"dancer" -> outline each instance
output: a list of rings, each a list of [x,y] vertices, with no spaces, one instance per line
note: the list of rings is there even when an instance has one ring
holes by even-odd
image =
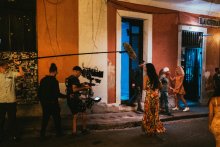
[[[175,77],[173,78],[169,78],[173,81],[175,81],[175,85],[173,89],[172,89],[174,93],[175,97],[175,107],[171,110],[179,110],[179,99],[181,99],[185,106],[186,107],[182,110],[185,112],[189,111],[190,110],[187,104],[185,98],[184,100],[185,91],[183,85],[184,75],[184,71],[182,67],[181,66],[177,66],[176,70],[175,71]]]
[[[142,130],[148,135],[156,135],[156,134],[165,132],[165,129],[162,123],[159,118],[159,88],[160,84],[158,76],[156,73],[154,65],[150,63],[147,63],[145,68],[146,74],[144,77],[143,84],[143,88],[146,92],[146,95],[144,104],[144,108],[145,108],[143,117],[142,122]]]
[[[217,95],[211,98],[211,100],[209,102],[209,129],[213,134],[215,138],[216,142],[216,147],[220,147],[220,94]],[[220,90],[219,88],[218,90]]]

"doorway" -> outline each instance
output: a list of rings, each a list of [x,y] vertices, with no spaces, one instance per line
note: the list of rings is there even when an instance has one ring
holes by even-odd
[[[203,41],[202,43],[203,33],[201,32],[189,31],[183,30],[182,33],[182,41],[181,60],[181,66],[183,67],[185,74],[184,80],[183,84],[186,92],[185,98],[189,100],[197,102],[201,97],[201,90],[202,84],[201,86],[202,80],[202,66],[203,56],[202,47]]]
[[[143,20],[139,19],[123,18],[122,19],[121,27],[122,29],[121,33],[121,38],[122,44],[125,42],[129,43],[131,45],[137,56],[138,57],[134,60],[131,60],[127,54],[121,54],[121,103],[126,103],[133,94],[133,92],[131,88],[132,84],[132,80],[134,80],[134,76],[138,71],[139,73],[138,74],[142,75],[143,73],[144,72],[140,69],[139,68],[139,63],[143,61]],[[136,80],[140,80],[142,86],[142,78],[144,77],[140,76],[140,79],[136,79]],[[124,50],[123,46],[122,45],[122,50]]]

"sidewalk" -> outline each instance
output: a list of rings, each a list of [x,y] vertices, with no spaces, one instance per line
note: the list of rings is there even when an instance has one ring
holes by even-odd
[[[116,129],[120,129],[140,126],[143,114],[139,114],[133,111],[132,111],[127,112],[108,113],[92,114],[88,114],[88,128],[91,130],[101,130]],[[208,115],[208,107],[206,106],[191,106],[189,112],[184,112],[180,110],[178,111],[172,111],[173,116],[161,115],[160,114],[160,118],[162,122],[176,120],[192,118],[205,117],[209,116]],[[18,118],[19,126],[20,129],[22,134],[39,134],[41,122],[41,118],[33,117],[29,117],[27,118]],[[72,116],[62,116],[62,127],[65,133],[66,132],[70,132],[72,127]],[[50,133],[55,131],[53,122],[52,117],[49,122],[48,131]],[[78,121],[80,126],[81,121]]]
[[[90,114],[88,118],[89,118],[89,128],[92,129],[98,130],[109,129],[118,129],[132,127],[140,126],[143,115],[144,114],[139,114],[133,111],[129,111],[131,112],[112,113],[100,114]],[[190,107],[190,111],[188,112],[183,112],[182,110],[176,111],[172,111],[173,116],[162,115],[162,113],[160,116],[161,122],[168,121],[183,119],[194,118],[203,117],[207,117],[208,115],[208,107],[201,106],[197,106],[195,107]]]

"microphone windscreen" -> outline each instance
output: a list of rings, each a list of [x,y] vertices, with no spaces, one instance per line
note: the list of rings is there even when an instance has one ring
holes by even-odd
[[[123,45],[129,56],[132,60],[135,60],[137,58],[136,54],[130,44],[129,44],[125,42],[124,44],[123,42]]]

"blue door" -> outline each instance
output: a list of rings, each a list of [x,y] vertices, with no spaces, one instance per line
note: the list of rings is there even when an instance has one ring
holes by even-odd
[[[129,100],[133,93],[131,89],[131,81],[133,77],[135,71],[139,69],[138,65],[143,59],[143,20],[131,19],[126,18],[122,18],[122,45],[123,45],[124,42],[126,42],[130,44],[134,50],[137,56],[137,59],[135,60],[131,60],[127,54],[121,54],[121,98],[122,104],[124,100],[125,102]],[[124,50],[123,46],[122,46],[122,50]],[[142,81],[142,79],[139,80]]]
[[[183,31],[182,34],[182,51],[181,56],[182,60],[181,65],[183,66],[185,73],[184,84],[183,82],[186,93],[185,98],[189,100],[196,101],[197,101],[200,99],[201,95],[201,91],[202,71],[202,37],[203,33],[201,32]]]

